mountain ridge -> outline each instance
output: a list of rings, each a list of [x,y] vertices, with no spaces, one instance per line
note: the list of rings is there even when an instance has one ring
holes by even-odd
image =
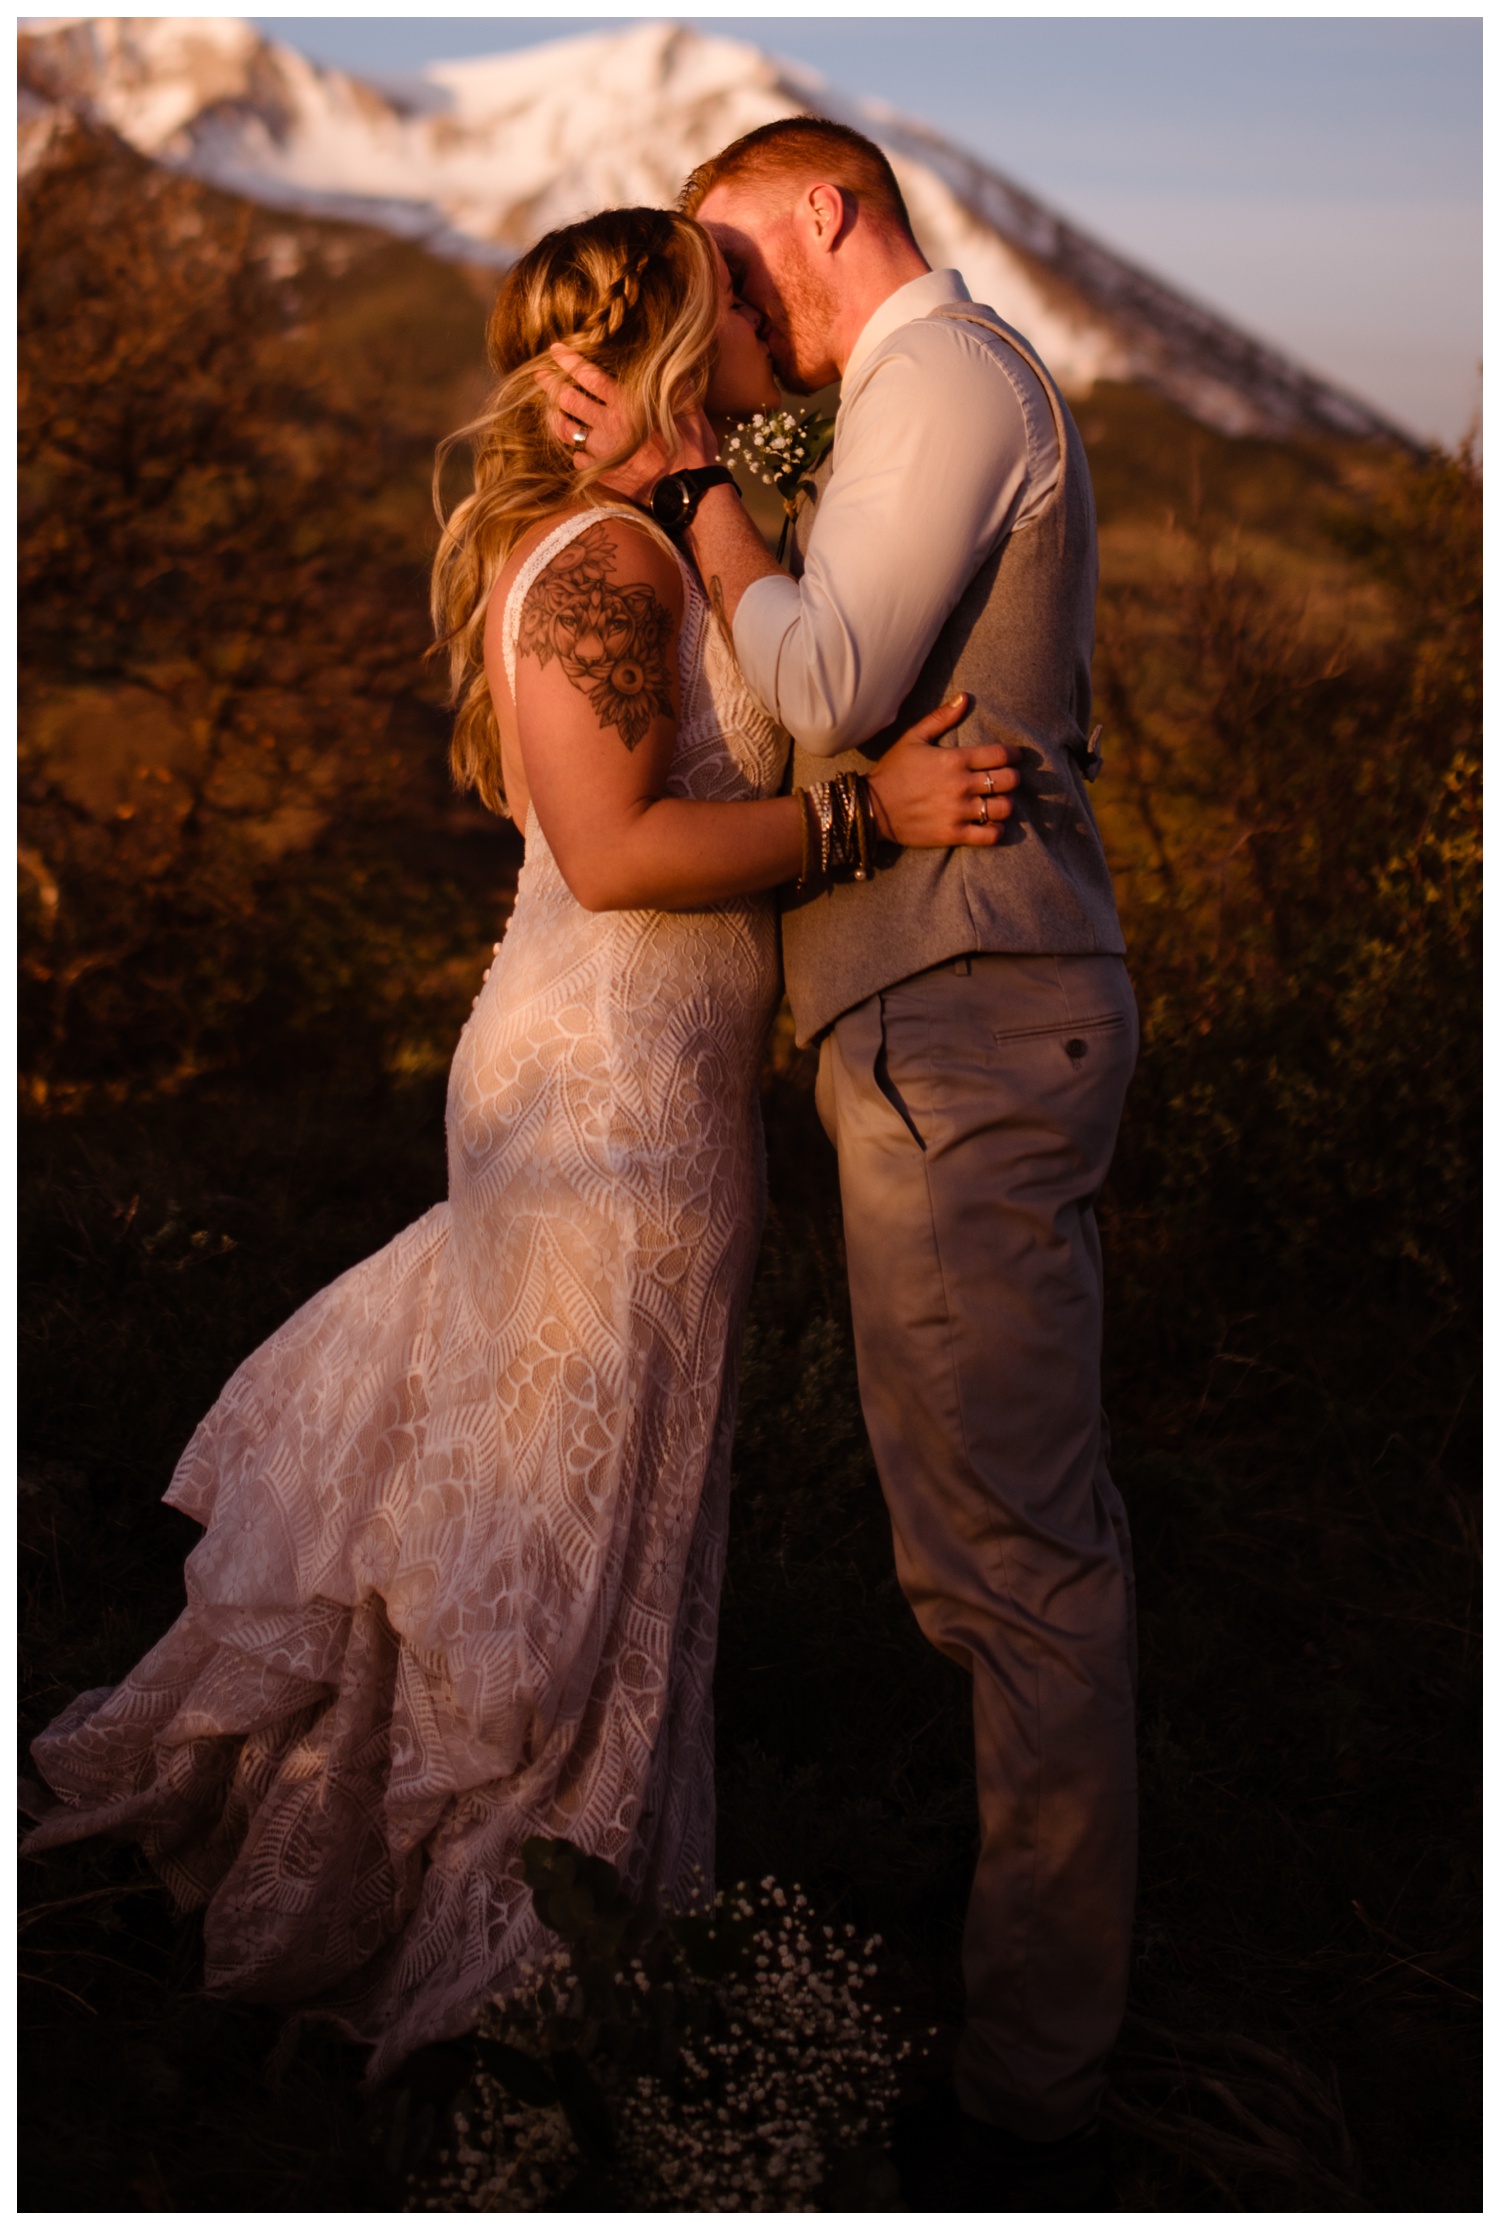
[[[455,259],[504,266],[543,230],[612,203],[669,202],[695,163],[747,130],[786,114],[823,113],[867,131],[892,157],[922,246],[935,266],[960,268],[973,293],[1027,334],[1068,392],[1085,395],[1098,379],[1139,382],[1223,433],[1380,439],[1412,445],[1406,430],[1122,255],[923,123],[837,93],[811,72],[740,41],[711,37],[681,23],[643,23],[473,60],[435,64],[398,88],[315,63],[236,18],[53,18],[20,34],[21,164],[44,159],[51,132],[67,111],[108,127],[149,158],[261,203],[373,225]]]

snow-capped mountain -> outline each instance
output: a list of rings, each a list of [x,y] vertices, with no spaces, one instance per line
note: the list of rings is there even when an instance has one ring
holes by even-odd
[[[434,65],[409,85],[385,88],[315,64],[236,19],[35,18],[20,39],[22,165],[42,159],[59,120],[72,110],[110,127],[144,155],[261,202],[362,222],[422,240],[439,254],[504,263],[547,228],[613,203],[669,203],[694,165],[745,131],[779,117],[809,112],[836,116],[870,133],[890,154],[924,250],[934,265],[959,267],[973,293],[1027,334],[1067,390],[1082,394],[1099,378],[1142,382],[1224,432],[1405,437],[1379,415],[1127,261],[922,124],[840,97],[812,74],[745,44],[665,22],[576,37],[486,59]]]

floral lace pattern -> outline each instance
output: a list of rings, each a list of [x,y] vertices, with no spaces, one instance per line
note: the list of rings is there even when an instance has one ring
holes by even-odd
[[[33,1746],[57,1803],[28,1839],[30,1851],[104,1831],[136,1837],[183,1906],[205,1906],[206,1985],[215,1992],[320,2008],[375,2045],[376,2076],[426,2040],[467,2029],[487,1996],[511,1986],[540,1933],[518,1863],[527,1834],[565,1835],[620,1865],[632,1885],[686,1901],[698,1865],[712,1876],[712,1674],[724,1547],[737,1340],[758,1237],[763,1189],[756,1071],[778,979],[774,910],[768,896],[686,913],[588,914],[572,897],[533,819],[511,925],[455,1052],[447,1100],[449,1198],[308,1302],[238,1369],[180,1459],[166,1499],[207,1529],[186,1563],[187,1610],[119,1687],[81,1695]],[[740,799],[775,789],[786,744],[751,696],[687,569],[679,654],[683,715],[669,788],[692,799]],[[525,595],[545,564],[600,514],[592,511],[546,536],[513,585],[503,628],[509,666]]]

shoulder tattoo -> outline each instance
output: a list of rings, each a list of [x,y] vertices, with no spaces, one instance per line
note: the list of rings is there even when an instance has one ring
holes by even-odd
[[[668,654],[673,628],[672,615],[648,583],[618,584],[609,577],[615,553],[611,531],[602,524],[586,529],[543,570],[525,599],[517,649],[545,668],[555,655],[571,683],[588,699],[602,729],[617,728],[627,749],[634,750],[657,715],[673,716],[672,677]]]

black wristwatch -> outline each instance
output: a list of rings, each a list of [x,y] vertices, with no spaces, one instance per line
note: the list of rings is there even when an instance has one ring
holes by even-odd
[[[668,475],[656,484],[650,499],[650,510],[657,523],[670,535],[681,535],[690,526],[704,494],[715,485],[726,484],[738,490],[733,474],[722,463],[698,468],[692,468]]]

